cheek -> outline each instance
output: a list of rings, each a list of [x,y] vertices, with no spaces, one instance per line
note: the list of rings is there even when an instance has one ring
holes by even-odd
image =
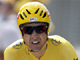
[[[27,45],[29,42],[30,36],[26,34],[24,34],[24,40]]]
[[[45,33],[42,33],[40,36],[43,42],[46,42],[47,36]]]

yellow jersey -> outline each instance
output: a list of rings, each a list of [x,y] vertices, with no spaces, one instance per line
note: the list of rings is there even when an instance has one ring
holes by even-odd
[[[52,35],[54,36],[49,36],[48,39],[47,47],[45,52],[43,56],[39,59],[33,55],[29,50],[28,52],[28,47],[27,47],[25,43],[24,45],[23,39],[17,40],[17,41],[13,43],[5,49],[4,54],[4,60],[78,60],[78,57],[74,48],[70,43],[71,42],[69,42],[65,39],[60,36],[56,35]]]

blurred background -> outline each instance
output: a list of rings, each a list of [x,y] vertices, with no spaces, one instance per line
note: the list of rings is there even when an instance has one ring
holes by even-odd
[[[38,1],[46,5],[51,14],[51,22],[50,31],[49,35],[59,35],[63,37],[69,41],[74,47],[79,58],[80,60],[80,0],[0,0],[0,60],[4,60],[3,55],[3,51],[4,53],[5,48],[13,42],[17,40],[22,38],[20,34],[19,30],[17,26],[17,20],[16,22],[17,14],[18,12],[20,7],[24,4],[28,2],[34,1]]]

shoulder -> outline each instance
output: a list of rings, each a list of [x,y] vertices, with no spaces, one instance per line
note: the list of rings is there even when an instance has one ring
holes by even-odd
[[[5,50],[6,52],[11,50],[15,50],[19,49],[23,47],[23,42],[24,44],[23,39],[20,39],[16,41],[9,45]]]
[[[52,35],[54,36],[49,36],[49,41],[51,41],[51,44],[55,46],[56,47],[57,46],[61,48],[59,48],[60,50],[60,54],[61,60],[68,60],[77,59],[77,55],[75,50],[71,43],[64,38],[58,35]]]
[[[20,53],[18,52],[22,50],[21,49],[23,46],[23,40],[21,39],[19,40],[18,40],[13,43],[6,48],[4,52],[4,59],[7,60],[15,60],[13,59],[18,60],[19,60],[17,56],[17,54]]]
[[[10,45],[7,47],[11,47],[16,49],[20,49],[22,46],[24,42],[23,43],[23,39],[20,39],[14,42]]]
[[[20,49],[23,45],[24,44],[23,39],[20,39],[14,42],[9,46],[7,47],[11,47],[15,49]]]
[[[53,36],[48,36],[49,42],[50,40],[52,44],[56,46],[62,45],[68,42],[66,39],[58,35],[51,35]]]
[[[50,39],[59,40],[62,42],[67,42],[67,40],[61,36],[57,35],[51,35],[53,36],[48,36]]]

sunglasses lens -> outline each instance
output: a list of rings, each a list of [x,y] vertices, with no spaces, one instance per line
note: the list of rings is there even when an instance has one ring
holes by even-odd
[[[46,32],[46,26],[25,26],[27,27],[23,27],[23,34],[27,34],[31,35],[34,30],[39,34],[44,33],[42,32]]]
[[[23,34],[32,34],[33,30],[32,32],[32,27],[28,26],[24,27],[23,28]]]
[[[36,28],[36,32],[39,34],[42,34],[40,33],[46,32],[46,26],[37,26]]]

